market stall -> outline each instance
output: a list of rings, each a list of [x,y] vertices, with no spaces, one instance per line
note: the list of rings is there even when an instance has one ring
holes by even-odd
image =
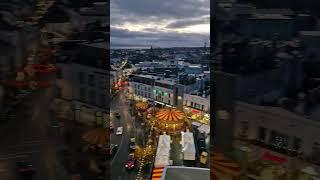
[[[194,138],[193,133],[189,132],[181,132],[182,138],[181,144],[182,144],[183,159],[186,160],[195,160],[196,151],[194,142]]]
[[[160,135],[159,138],[157,150],[155,159],[155,163],[154,164],[155,168],[163,167],[168,165],[170,164],[170,160],[171,138],[169,135]]]

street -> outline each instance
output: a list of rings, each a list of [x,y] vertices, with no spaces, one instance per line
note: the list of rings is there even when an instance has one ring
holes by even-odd
[[[111,120],[114,126],[114,131],[111,135],[111,144],[118,144],[118,150],[113,158],[111,165],[112,171],[112,180],[128,180],[135,179],[135,173],[131,171],[127,171],[125,168],[125,161],[127,160],[129,153],[129,142],[130,138],[135,137],[135,129],[132,125],[132,117],[130,114],[130,110],[129,106],[125,104],[125,97],[122,91],[111,101],[110,108],[111,106],[111,112],[119,112],[121,117],[119,119],[115,117],[113,113],[111,113]],[[123,127],[123,135],[117,135],[115,134],[117,127],[121,126]]]

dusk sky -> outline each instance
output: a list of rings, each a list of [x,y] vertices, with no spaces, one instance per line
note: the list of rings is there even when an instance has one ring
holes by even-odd
[[[180,47],[203,46],[206,41],[208,44],[210,33],[210,0],[111,0],[111,33],[110,37],[111,41],[111,48],[128,47],[150,47],[151,45],[155,47]]]

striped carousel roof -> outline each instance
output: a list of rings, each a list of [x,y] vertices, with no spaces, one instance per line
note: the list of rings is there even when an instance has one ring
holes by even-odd
[[[157,119],[161,121],[165,121],[169,123],[171,122],[174,123],[178,122],[184,119],[185,118],[185,114],[181,111],[176,109],[170,108],[165,108],[167,109],[162,109],[157,112],[156,117]]]
[[[97,128],[95,129],[94,129],[85,133],[82,137],[83,140],[87,143],[93,145],[105,145],[109,144],[110,141],[109,134],[108,130],[105,128]]]
[[[136,108],[142,110],[146,110],[148,107],[148,103],[146,102],[140,102],[136,103]]]
[[[229,175],[235,177],[236,177],[240,176],[240,172],[241,170],[240,166],[226,157],[221,153],[211,153],[211,168],[212,177],[215,177],[215,179],[221,179],[218,177],[224,177],[225,175]]]

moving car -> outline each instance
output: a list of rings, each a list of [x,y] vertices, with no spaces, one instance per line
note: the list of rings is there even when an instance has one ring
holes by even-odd
[[[116,144],[111,144],[111,154],[112,156],[116,153],[118,149],[118,145]]]
[[[118,127],[116,133],[116,135],[122,135],[123,131],[123,127]]]
[[[130,150],[135,150],[136,148],[136,143],[135,138],[131,138],[130,141],[129,146]]]
[[[129,155],[128,159],[125,163],[125,167],[127,170],[131,170],[134,169],[135,165],[135,161],[134,154],[132,153],[130,154]]]
[[[22,175],[31,175],[35,173],[35,170],[32,164],[28,162],[24,161],[21,161],[16,163],[17,168],[17,172],[18,172]]]

